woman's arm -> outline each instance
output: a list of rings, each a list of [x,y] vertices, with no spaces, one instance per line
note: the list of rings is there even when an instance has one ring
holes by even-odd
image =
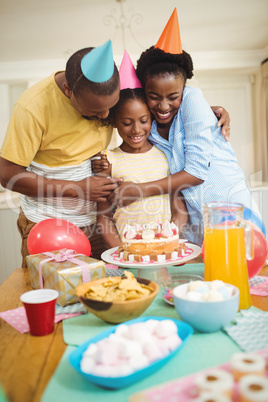
[[[165,194],[171,194],[177,191],[180,191],[203,183],[203,180],[191,175],[185,171],[180,171],[165,178],[151,182],[143,183],[125,182],[123,183],[107,197],[108,200],[121,206],[126,206],[137,200],[141,198]]]
[[[172,215],[171,220],[173,222],[178,226],[179,230],[179,234],[181,235],[188,220],[188,213],[185,201],[183,195],[179,192],[180,193],[175,192],[170,196],[171,210]]]

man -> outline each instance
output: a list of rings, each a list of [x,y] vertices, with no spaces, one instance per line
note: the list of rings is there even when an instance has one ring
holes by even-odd
[[[82,49],[73,54],[67,62],[65,71],[57,72],[25,91],[16,102],[2,147],[0,161],[0,177],[2,186],[21,194],[21,210],[18,220],[18,228],[22,237],[22,266],[26,267],[26,256],[28,255],[27,240],[29,232],[36,223],[49,218],[58,218],[66,220],[74,224],[84,231],[91,243],[93,258],[100,258],[101,253],[107,248],[102,238],[96,231],[96,202],[106,201],[106,197],[117,187],[120,180],[115,181],[108,178],[92,176],[90,158],[108,146],[112,133],[112,128],[106,121],[110,108],[116,104],[119,98],[119,75],[113,60],[111,40],[99,47]]]

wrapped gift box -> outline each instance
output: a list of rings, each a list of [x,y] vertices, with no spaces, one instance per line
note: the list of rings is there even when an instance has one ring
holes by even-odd
[[[59,294],[57,303],[63,306],[72,304],[78,302],[75,292],[76,287],[84,282],[105,277],[105,263],[87,256],[75,253],[73,250],[58,250],[40,254],[30,255],[26,257],[29,274],[32,287],[35,289],[42,287],[58,290]]]

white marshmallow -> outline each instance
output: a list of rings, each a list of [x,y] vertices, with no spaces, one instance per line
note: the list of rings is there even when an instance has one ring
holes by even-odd
[[[91,357],[95,357],[96,353],[98,348],[96,344],[92,343],[88,346],[88,347],[83,354],[83,357],[87,357],[85,356]]]
[[[154,332],[158,337],[163,338],[164,338],[175,333],[177,334],[178,330],[177,326],[176,325],[173,321],[166,319],[168,320],[165,320],[159,321],[158,325],[156,327]]]
[[[134,370],[129,366],[131,365],[124,363],[126,364],[121,364],[117,366],[114,366],[111,375],[111,377],[121,377],[126,376],[132,374]]]
[[[115,334],[118,335],[128,338],[129,336],[129,326],[125,324],[121,324],[119,325],[118,325],[115,331]]]
[[[190,281],[188,285],[188,291],[194,291],[200,288],[205,286],[207,291],[209,290],[208,286],[203,281],[199,280],[195,281]]]
[[[142,262],[145,263],[149,263],[150,261],[150,256],[148,255],[144,255],[146,256],[142,256]]]
[[[148,331],[152,334],[154,331],[156,327],[157,326],[159,321],[158,321],[154,319],[150,319],[144,323]]]
[[[96,363],[94,358],[89,356],[84,356],[81,361],[80,363],[80,367],[83,372],[89,374],[91,374],[93,371],[95,367]]]
[[[224,299],[224,298],[220,292],[216,290],[210,290],[209,292],[203,295],[205,301],[223,301]]]
[[[162,255],[157,255],[157,261],[160,262],[164,262],[166,260],[166,256],[164,254]]]
[[[171,253],[171,260],[174,260],[178,258],[178,253],[179,252],[175,251]]]
[[[186,294],[186,298],[189,300],[196,301],[203,301],[203,297],[202,293],[194,291],[190,291]]]
[[[213,290],[218,290],[222,287],[225,287],[224,282],[220,280],[213,280],[210,284],[210,289]]]
[[[114,369],[112,366],[101,364],[99,364],[95,366],[92,373],[93,374],[97,376],[106,377],[111,377],[112,373]]]
[[[130,358],[133,356],[137,356],[139,357],[142,353],[142,347],[140,343],[136,341],[132,340],[127,340],[119,346],[119,356],[125,358]]]
[[[141,369],[145,367],[149,364],[149,360],[147,356],[144,354],[139,355],[141,356],[133,355],[129,360],[129,364],[132,369],[137,370]]]

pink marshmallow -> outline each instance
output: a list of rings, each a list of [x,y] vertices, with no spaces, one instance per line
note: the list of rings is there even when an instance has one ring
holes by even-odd
[[[163,339],[162,342],[163,345],[167,346],[168,350],[171,351],[175,350],[182,342],[181,338],[176,334],[173,334],[169,336],[168,337]]]
[[[143,346],[143,350],[144,354],[148,357],[150,363],[163,357],[164,356],[157,342],[153,342],[155,343],[148,343]]]
[[[96,362],[100,364],[113,365],[117,364],[119,355],[119,345],[114,345],[107,343],[101,343],[103,344],[98,344],[98,350],[97,350],[95,358]]]

